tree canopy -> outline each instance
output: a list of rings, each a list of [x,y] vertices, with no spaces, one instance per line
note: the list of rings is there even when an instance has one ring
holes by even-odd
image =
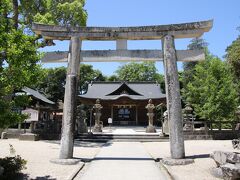
[[[123,65],[118,68],[116,72],[118,77],[120,80],[131,81],[156,81],[157,75],[157,70],[154,62],[145,62],[139,63],[131,62],[133,63],[128,63]]]
[[[19,11],[15,9],[17,1],[4,0],[0,2],[0,68],[0,108],[1,106],[0,114],[0,127],[4,127],[16,122],[23,120],[25,117],[11,110],[20,106],[15,99],[19,99],[19,97],[13,97],[15,91],[20,89],[25,86],[35,83],[37,79],[35,77],[37,76],[39,67],[36,63],[37,63],[40,57],[37,51],[37,46],[34,42],[35,38],[33,35],[29,35],[24,33],[24,25],[19,26],[19,21],[18,17]]]
[[[17,99],[21,97],[14,97],[14,92],[20,90],[25,86],[34,86],[39,81],[41,71],[39,65],[36,65],[40,58],[40,53],[36,50],[40,47],[54,44],[51,40],[42,40],[41,36],[36,36],[31,30],[31,22],[37,22],[49,24],[65,25],[86,26],[87,14],[84,8],[85,2],[84,0],[73,0],[69,1],[65,0],[45,0],[41,1],[39,0],[35,1],[13,0],[1,0],[0,3],[0,108],[0,128],[7,124],[7,125],[14,123],[23,120],[25,117],[18,115],[13,109],[19,106]]]
[[[85,0],[70,0],[72,1],[66,0],[47,0],[43,1],[22,1],[22,4],[25,10],[24,16],[31,21],[29,21],[30,24],[32,20],[36,22],[47,24],[59,25],[70,26],[86,26],[87,17],[87,13],[85,9],[84,10]],[[28,12],[29,8],[27,7],[31,7],[30,11],[31,13]],[[31,16],[32,13],[35,16]]]
[[[227,60],[230,64],[234,71],[234,73],[240,80],[240,67],[239,69],[240,65],[240,36],[235,40],[233,41],[231,45],[227,47],[226,52],[227,52],[226,56]]]
[[[165,89],[164,76],[158,73],[156,68],[155,66],[155,62],[140,62],[142,63],[131,62],[118,67],[118,68],[116,71],[116,75],[111,76],[109,79],[110,80],[117,81],[115,80],[122,81],[131,81],[129,82],[136,81],[153,81],[158,82],[161,86],[162,91],[165,92]]]
[[[92,65],[85,64],[81,64],[80,67],[80,76],[79,83],[80,89],[79,89],[81,94],[85,93],[87,91],[87,87],[88,83],[90,83],[92,81],[105,81],[106,79],[106,77],[101,73],[102,72],[98,70],[94,70]]]
[[[66,67],[57,67],[59,68],[44,69],[43,68],[41,73],[42,75],[36,86],[32,88],[34,88],[43,93],[51,100],[55,102],[62,101],[64,101],[64,97],[66,78],[66,74],[67,70]],[[92,65],[84,64],[80,64],[79,88],[79,93],[82,94],[86,92],[87,90],[87,85],[92,81],[105,81],[106,79],[99,70],[95,70]]]
[[[64,92],[65,88],[64,88],[66,81],[66,68],[64,67],[57,67],[59,68],[42,69],[42,75],[41,80],[39,80],[35,88],[46,95],[48,99],[52,100],[54,102],[58,102],[59,100],[63,101],[64,99]]]
[[[192,79],[194,75],[195,71],[195,66],[196,66],[198,62],[184,62],[183,64],[182,81],[184,87],[190,82],[191,82]],[[195,38],[191,40],[189,46],[188,44],[188,49],[191,50],[200,50],[205,48],[205,50],[208,45],[204,40],[205,39],[199,38]]]
[[[191,82],[189,82],[183,92],[183,96],[188,102],[192,104],[197,115],[201,118],[208,120],[215,120],[232,119],[237,106],[238,98],[235,85],[233,81],[234,79],[230,69],[227,63],[222,61],[218,58],[211,55],[208,55],[206,60],[196,65],[195,69],[195,73]]]

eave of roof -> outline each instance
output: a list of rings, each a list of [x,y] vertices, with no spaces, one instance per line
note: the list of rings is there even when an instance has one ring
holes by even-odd
[[[23,87],[25,88],[22,88],[22,91],[26,92],[28,95],[31,95],[38,99],[40,99],[40,100],[49,104],[56,104],[52,101],[51,101],[48,99],[42,94],[37,91],[27,87]]]

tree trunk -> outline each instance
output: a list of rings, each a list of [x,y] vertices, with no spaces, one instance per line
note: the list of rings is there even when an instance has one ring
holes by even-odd
[[[14,27],[16,29],[18,29],[18,14],[19,16],[18,7],[18,0],[12,0],[14,13],[13,15]]]

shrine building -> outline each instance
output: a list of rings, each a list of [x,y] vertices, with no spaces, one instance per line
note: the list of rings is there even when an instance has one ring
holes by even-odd
[[[136,126],[134,125],[144,126],[148,125],[148,120],[146,106],[148,104],[148,100],[152,99],[154,105],[156,106],[162,103],[166,104],[166,96],[161,91],[160,85],[154,82],[93,82],[88,85],[88,89],[86,93],[80,96],[79,94],[80,102],[87,105],[94,105],[97,99],[100,99],[100,103],[103,107],[101,111],[101,120],[103,123],[103,125],[108,125],[108,118],[112,118],[112,125],[131,126]],[[154,118],[154,124],[156,124],[156,115]]]

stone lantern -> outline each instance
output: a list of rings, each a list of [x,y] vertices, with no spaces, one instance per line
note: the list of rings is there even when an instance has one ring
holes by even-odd
[[[237,117],[237,120],[240,121],[240,106],[238,106],[236,112],[235,113]]]
[[[102,126],[100,125],[101,109],[103,108],[101,104],[100,105],[100,101],[98,98],[96,101],[96,104],[94,104],[93,109],[94,109],[95,123],[94,127],[93,128],[93,132],[102,132]]]
[[[170,131],[169,133],[169,126],[168,115],[168,111],[166,110],[163,114],[163,121],[164,119],[162,126],[162,132],[163,136],[169,135]]]
[[[193,110],[190,103],[187,103],[184,109],[184,113],[187,114],[192,114],[193,112]]]
[[[240,106],[238,106],[236,112],[235,113],[237,117],[237,123],[235,129],[236,130],[240,130]]]
[[[193,121],[193,110],[190,104],[191,103],[187,103],[184,109],[184,118],[183,118],[185,122],[185,124],[183,128],[183,130],[192,130],[194,129],[194,125],[193,122],[190,121]]]
[[[150,98],[148,102],[148,103],[146,107],[146,108],[148,112],[147,114],[149,123],[148,124],[147,129],[146,127],[146,132],[149,133],[155,133],[156,131],[155,127],[153,125],[153,119],[154,115],[153,111],[155,108],[154,104],[152,104],[152,100]]]
[[[86,113],[83,108],[83,105],[79,105],[78,107],[77,105],[76,116],[76,128],[75,126],[77,133],[87,133],[87,123],[85,122],[86,118]]]

